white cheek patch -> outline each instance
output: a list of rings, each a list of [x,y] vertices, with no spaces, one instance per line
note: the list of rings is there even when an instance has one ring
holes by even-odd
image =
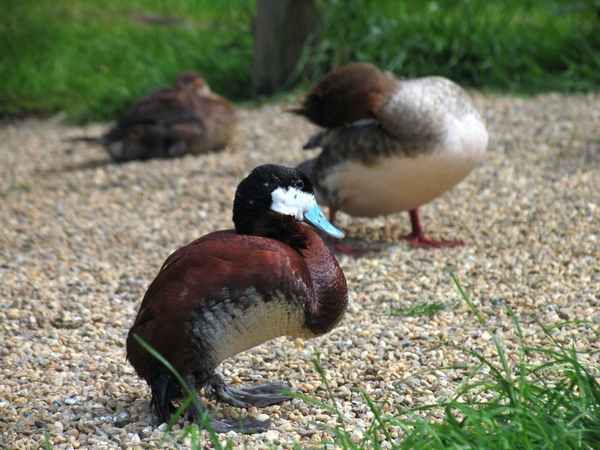
[[[296,188],[291,187],[285,188],[279,187],[272,192],[272,199],[271,210],[282,213],[282,214],[294,216],[299,221],[303,221],[304,214],[311,209],[315,201],[314,195],[302,191]]]

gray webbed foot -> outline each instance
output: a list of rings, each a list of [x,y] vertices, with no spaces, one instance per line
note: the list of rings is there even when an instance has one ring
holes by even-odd
[[[216,433],[227,433],[234,430],[236,433],[251,434],[265,432],[270,429],[271,421],[259,421],[254,418],[248,417],[235,420],[225,420],[221,421],[213,419],[208,419],[210,425]],[[187,410],[189,420],[201,424],[206,413],[206,411],[198,395],[197,398],[198,403],[193,402]]]
[[[211,427],[217,433],[227,433],[234,430],[236,433],[251,434],[265,432],[270,429],[271,421],[259,421],[254,418],[248,417],[235,420],[225,420],[221,421],[213,419],[208,419]],[[201,425],[205,410],[201,406],[199,410],[192,402],[188,410],[188,419]]]
[[[261,407],[277,404],[290,399],[290,396],[279,392],[282,390],[290,391],[290,387],[287,383],[281,382],[269,382],[242,388],[233,388],[228,386],[223,376],[220,372],[216,372],[205,389],[208,396],[213,392],[221,400],[237,407],[248,408],[252,406]]]

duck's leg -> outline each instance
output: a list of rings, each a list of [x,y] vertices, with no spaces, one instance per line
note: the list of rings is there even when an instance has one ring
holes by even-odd
[[[329,247],[333,253],[342,254],[347,254],[352,256],[359,257],[371,252],[377,252],[380,250],[376,248],[357,248],[349,246],[343,243],[338,239],[331,237],[329,239]],[[329,205],[329,220],[331,224],[335,226],[335,219],[337,212],[339,208],[337,205]]]
[[[281,382],[271,382],[240,388],[233,388],[228,386],[223,375],[219,371],[215,371],[214,375],[207,385],[206,390],[207,395],[214,393],[221,400],[237,407],[246,408],[253,406],[258,407],[262,407],[280,403],[291,398],[290,396],[279,392],[283,390],[289,391],[290,387],[287,383]]]
[[[193,374],[189,374],[184,377],[184,381],[187,385],[188,389],[187,390],[182,386],[182,394],[184,399],[188,397],[188,392],[192,392],[196,399],[192,401],[187,410],[188,418],[191,421],[200,422],[202,416],[205,411],[204,405],[196,389],[196,383],[195,378]]]
[[[216,433],[227,433],[231,431],[238,433],[251,434],[265,432],[270,428],[271,422],[267,421],[261,422],[251,417],[247,417],[236,420],[227,420],[221,421],[213,419],[207,419],[211,427]],[[192,374],[183,378],[189,388],[196,396],[196,401],[191,404],[188,409],[188,419],[197,423],[201,423],[206,410],[195,388],[195,378]]]
[[[165,373],[160,373],[152,378],[149,383],[151,388],[152,396],[151,406],[154,405],[161,422],[168,422],[175,409],[171,402],[169,395],[169,391],[170,377]]]
[[[464,245],[464,242],[459,240],[443,240],[437,241],[426,238],[417,208],[409,211],[412,229],[411,233],[404,237],[409,241],[409,245],[414,247],[433,248],[451,247]]]

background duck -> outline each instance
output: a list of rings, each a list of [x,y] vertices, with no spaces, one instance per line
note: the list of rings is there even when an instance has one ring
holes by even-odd
[[[485,152],[488,141],[488,134],[483,120],[466,92],[454,82],[442,77],[427,77],[410,80],[398,79],[367,63],[353,63],[328,73],[308,92],[300,108],[294,111],[322,128],[310,139],[305,148],[322,147],[322,152],[317,158],[304,162],[298,168],[309,176],[313,183],[318,201],[330,207],[330,222],[334,225],[337,210],[356,216],[371,217],[405,211],[410,213],[412,232],[406,236],[412,246],[435,247],[462,245],[462,241],[450,240],[438,241],[426,238],[417,208],[431,201],[454,186],[476,167]],[[336,251],[353,253],[353,249],[336,242],[332,245]]]
[[[207,392],[214,392],[220,399],[239,407],[264,406],[284,401],[289,397],[279,392],[290,387],[284,383],[266,383],[246,388],[230,388],[215,369],[224,359],[279,336],[315,337],[328,332],[340,322],[347,307],[347,287],[345,277],[334,256],[318,235],[300,222],[305,221],[332,236],[343,237],[342,233],[330,224],[317,206],[309,178],[297,170],[275,165],[265,165],[255,169],[238,185],[233,206],[234,230],[220,231],[209,234],[177,250],[166,261],[145,295],[134,323],[127,336],[127,357],[140,377],[146,380],[152,391],[152,401],[161,419],[167,422],[173,410],[171,399],[182,397],[182,387],[165,367],[142,347],[134,336],[138,336],[165,357],[182,376],[190,389],[197,390],[207,385]],[[267,430],[270,424],[247,418],[242,421],[211,422],[215,431],[243,430],[247,432]],[[201,411],[191,406],[187,412],[195,421],[201,417]]]
[[[191,70],[179,74],[172,88],[165,88],[152,92],[135,103],[128,109],[113,128],[101,137],[93,138],[86,137],[71,139],[96,142],[104,145],[113,159],[119,161],[182,156],[187,153],[198,154],[222,149],[231,139],[238,119],[235,108],[225,99],[211,92],[203,77]]]

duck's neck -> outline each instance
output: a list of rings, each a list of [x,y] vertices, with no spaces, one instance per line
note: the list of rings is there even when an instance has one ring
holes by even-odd
[[[290,246],[303,257],[311,275],[314,295],[307,302],[305,306],[305,326],[316,336],[324,334],[334,328],[341,320],[346,310],[347,304],[347,285],[345,277],[337,261],[330,250],[317,233],[302,225],[292,217],[269,211],[258,223],[253,224],[251,234],[276,239]]]
[[[269,211],[258,221],[246,224],[245,227],[236,227],[236,232],[244,234],[266,237],[280,241],[288,245],[300,253],[307,248],[308,242],[307,229],[300,224],[295,218],[273,211]]]
[[[342,319],[347,307],[347,285],[345,277],[337,261],[330,250],[316,233],[307,229],[308,239],[308,249],[302,252],[305,257],[306,263],[310,271],[313,284],[314,296],[305,306],[305,325],[317,336],[327,333],[335,327]]]

